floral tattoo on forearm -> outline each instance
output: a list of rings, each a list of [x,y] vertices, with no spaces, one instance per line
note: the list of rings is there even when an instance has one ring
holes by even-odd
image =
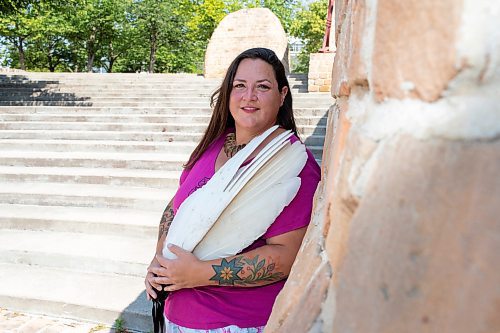
[[[162,236],[162,235],[167,233],[174,218],[174,212],[172,207],[172,203],[170,202],[165,209],[162,215],[159,226],[158,241]]]
[[[220,285],[229,285],[246,286],[259,284],[260,285],[266,284],[265,282],[271,283],[281,280],[285,278],[285,274],[281,272],[275,272],[276,264],[270,261],[266,264],[266,259],[259,260],[259,255],[257,255],[252,259],[246,258],[243,256],[236,257],[229,261],[223,258],[220,265],[211,265],[215,272],[214,276],[209,279],[212,281],[216,281]]]

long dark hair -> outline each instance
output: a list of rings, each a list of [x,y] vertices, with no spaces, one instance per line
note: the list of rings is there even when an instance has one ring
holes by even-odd
[[[292,130],[297,137],[298,135],[293,114],[292,99],[291,90],[285,72],[283,64],[272,50],[265,48],[253,48],[245,51],[236,57],[230,65],[227,71],[221,86],[215,91],[211,97],[210,104],[213,109],[213,113],[208,126],[200,142],[192,153],[188,161],[183,167],[190,169],[209,146],[213,142],[229,128],[235,126],[235,121],[229,110],[229,100],[234,78],[240,62],[244,59],[260,59],[268,63],[272,66],[278,85],[278,90],[281,92],[284,86],[288,87],[288,91],[285,97],[283,104],[279,109],[276,124],[286,129]]]

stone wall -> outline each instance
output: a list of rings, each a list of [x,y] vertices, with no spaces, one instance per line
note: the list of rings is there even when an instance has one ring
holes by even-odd
[[[212,36],[209,43],[205,54],[204,73],[205,77],[210,78],[222,78],[233,59],[244,50],[255,47],[265,47],[274,51],[284,64],[288,74],[289,68],[288,38],[278,18],[268,8],[253,8],[251,9],[243,9],[228,15],[221,21]]]
[[[314,53],[310,55],[308,78],[308,92],[330,92],[331,88],[332,74],[332,68],[334,60],[334,53]]]
[[[500,332],[500,219],[500,51],[500,3],[484,0],[410,0],[402,2],[397,0],[360,1],[342,0],[336,3],[337,50],[333,70],[332,91],[337,103],[330,110],[322,169],[322,180],[316,193],[313,218],[285,288],[276,301],[266,332],[440,332],[469,333]]]

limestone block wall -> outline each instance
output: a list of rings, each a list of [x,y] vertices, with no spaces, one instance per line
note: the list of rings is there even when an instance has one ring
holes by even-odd
[[[288,38],[278,18],[268,8],[252,8],[250,9],[243,9],[228,15],[221,21],[212,36],[209,43],[205,54],[204,73],[205,77],[210,78],[222,78],[233,59],[244,50],[255,47],[265,47],[273,50],[285,65],[285,69],[288,74],[289,68]]]
[[[500,28],[500,3],[486,0],[409,0],[404,2],[396,0],[341,0],[336,3],[337,50],[332,75],[332,92],[337,102],[330,108],[322,169],[322,180],[316,193],[313,218],[285,288],[276,302],[265,332],[418,332],[491,333],[500,331],[500,176]]]
[[[314,53],[310,55],[308,78],[308,92],[330,92],[331,88],[332,74],[332,69],[334,58],[335,53]]]

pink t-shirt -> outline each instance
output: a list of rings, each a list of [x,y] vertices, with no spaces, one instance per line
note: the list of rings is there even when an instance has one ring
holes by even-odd
[[[184,327],[198,329],[215,329],[231,325],[235,325],[241,328],[263,326],[267,323],[275,299],[285,283],[284,280],[264,286],[256,287],[210,286],[187,289],[183,289],[170,293],[165,305],[165,314],[169,321]],[[271,225],[265,234],[242,252],[246,252],[266,244],[265,239],[307,226],[311,218],[313,196],[320,178],[320,169],[311,152],[307,149],[308,159],[306,165],[299,175],[301,179],[301,185],[296,196]],[[180,185],[174,198],[174,211],[176,211],[183,201],[193,192],[204,185],[214,175],[216,159],[223,145],[225,135],[223,135],[212,144],[190,170],[184,170],[180,178]],[[293,135],[290,140],[293,143],[299,139]]]

